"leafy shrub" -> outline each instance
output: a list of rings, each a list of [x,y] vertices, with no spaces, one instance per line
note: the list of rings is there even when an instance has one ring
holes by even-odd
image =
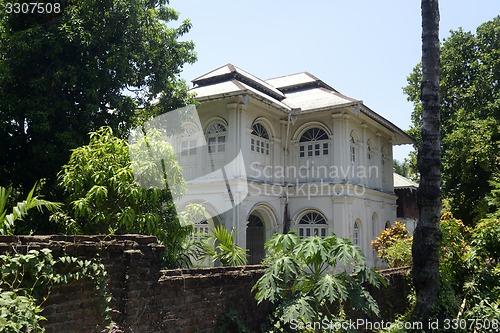
[[[448,212],[442,214],[440,222],[442,237],[440,244],[440,271],[442,278],[455,287],[459,287],[457,290],[458,292],[465,281],[464,279],[467,274],[467,268],[466,261],[469,255],[471,249],[470,244],[470,235],[471,231],[469,227],[465,226],[461,220],[453,217],[452,213]]]
[[[476,255],[479,256],[485,260],[489,260],[493,264],[499,263],[500,257],[500,218],[491,217],[486,219],[481,220],[480,222],[474,229],[472,244]]]
[[[371,242],[372,247],[377,253],[379,257],[385,260],[389,267],[397,267],[403,265],[407,265],[411,264],[411,252],[412,238],[408,230],[405,225],[398,221],[393,226],[382,231],[378,237]]]
[[[397,267],[410,266],[412,263],[412,238],[400,238],[395,240],[384,250],[383,259],[387,262],[388,266],[392,268]]]
[[[259,303],[267,299],[277,307],[271,318],[274,326],[273,332],[281,332],[295,322],[320,322],[324,320],[333,321],[345,318],[348,310],[358,310],[369,316],[373,314],[378,315],[380,311],[375,301],[365,288],[364,282],[378,287],[383,281],[377,273],[366,267],[364,257],[359,248],[355,246],[347,239],[339,238],[334,235],[324,238],[315,236],[301,239],[293,232],[286,234],[276,234],[265,244],[268,254],[264,262],[269,265],[262,276],[253,288],[256,292],[256,298]]]

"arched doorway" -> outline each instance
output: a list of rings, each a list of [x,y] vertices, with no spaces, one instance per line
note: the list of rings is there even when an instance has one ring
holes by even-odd
[[[248,261],[249,264],[259,264],[263,259],[265,255],[264,245],[265,241],[265,229],[263,221],[259,213],[255,212],[249,216],[248,221],[246,233],[246,242],[249,256]]]

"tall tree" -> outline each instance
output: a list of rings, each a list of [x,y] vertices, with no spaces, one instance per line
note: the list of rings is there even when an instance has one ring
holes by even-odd
[[[421,90],[422,112],[421,144],[418,154],[418,168],[421,177],[417,195],[420,214],[420,218],[414,233],[414,240],[412,249],[413,261],[413,281],[416,292],[416,304],[413,314],[414,318],[427,322],[438,301],[439,291],[439,249],[441,236],[440,225],[441,201],[441,147],[440,124],[439,84],[440,66],[439,17],[439,9],[438,0],[421,0],[422,22],[422,81]]]
[[[487,198],[493,187],[494,181],[500,177],[500,92],[500,15],[492,20],[481,24],[474,33],[461,30],[454,31],[443,41],[441,49],[440,98],[442,121],[441,127],[443,154],[443,177],[442,182],[443,198],[447,203],[447,209],[470,226],[491,212]],[[422,78],[421,64],[418,64],[408,78],[408,85],[404,88],[409,100],[414,103],[413,124],[410,134],[420,141],[421,115],[420,86]]]
[[[193,42],[179,40],[191,27],[190,21],[184,21],[177,27],[169,27],[170,23],[178,19],[178,14],[168,6],[168,0],[67,0],[46,8],[52,8],[50,13],[8,13],[4,9],[0,15],[0,152],[2,159],[0,167],[0,181],[5,184],[22,185],[28,190],[39,178],[48,178],[49,182],[54,181],[61,166],[69,160],[70,150],[88,143],[88,132],[95,131],[104,125],[110,126],[117,135],[125,135],[138,119],[146,117],[148,113],[162,112],[178,106],[187,98],[187,85],[180,80],[179,74],[184,64],[195,60]]]

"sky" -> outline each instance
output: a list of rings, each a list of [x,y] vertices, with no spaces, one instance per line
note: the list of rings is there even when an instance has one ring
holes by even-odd
[[[305,71],[309,72],[345,95],[362,101],[367,106],[404,130],[411,126],[412,103],[408,102],[402,88],[407,84],[406,79],[421,57],[421,21],[420,0],[311,0],[307,1],[263,0],[244,1],[234,0],[171,0],[170,5],[181,14],[179,20],[190,19],[194,26],[184,39],[194,40],[198,61],[194,64],[185,66],[181,76],[189,83],[193,79],[228,63],[232,64],[264,80],[271,78]],[[460,26],[466,31],[475,31],[478,26],[500,14],[500,0],[440,0],[440,40],[450,36],[450,30],[457,30]],[[409,145],[394,146],[394,158],[402,162],[413,148]]]

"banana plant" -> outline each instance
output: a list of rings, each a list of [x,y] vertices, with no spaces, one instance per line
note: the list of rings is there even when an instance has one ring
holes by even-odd
[[[35,208],[41,211],[45,208],[51,212],[60,211],[62,204],[42,199],[40,196],[34,195],[38,187],[38,183],[36,183],[31,190],[25,200],[19,202],[12,208],[12,212],[8,214],[8,200],[11,193],[11,188],[0,187],[0,234],[4,235],[7,234],[13,234],[15,227],[17,221],[23,220],[31,209]]]

